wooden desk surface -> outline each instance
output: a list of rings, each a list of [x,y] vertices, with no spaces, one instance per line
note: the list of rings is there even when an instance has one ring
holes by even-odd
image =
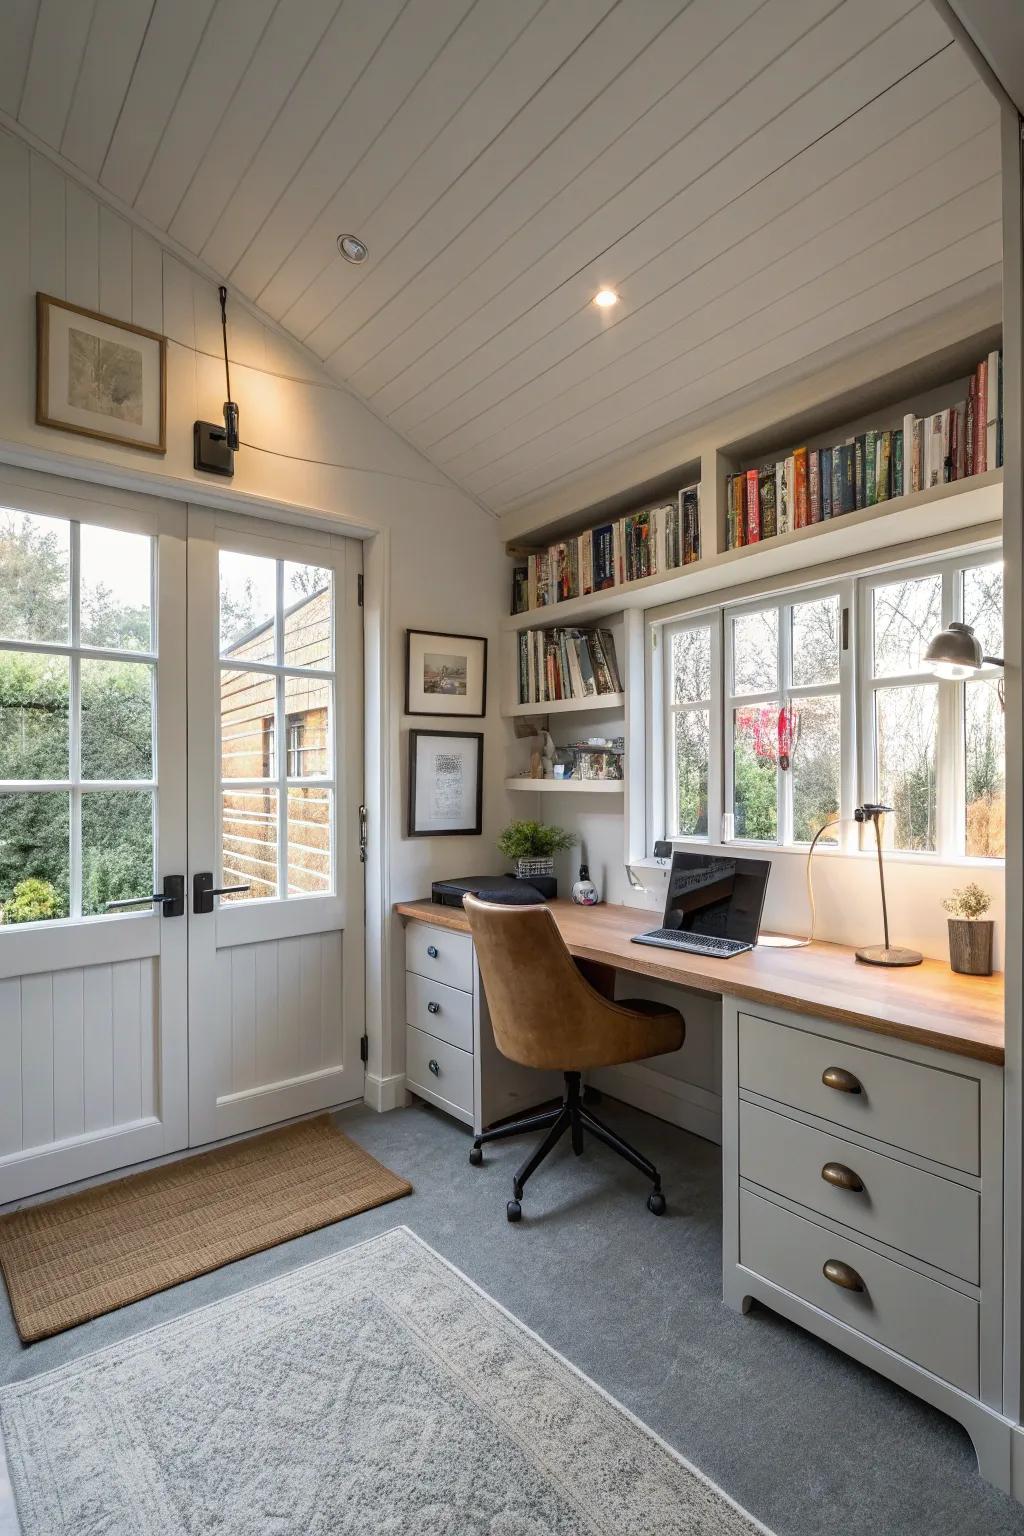
[[[944,964],[930,959],[911,969],[886,969],[859,964],[850,947],[818,942],[807,948],[781,949],[759,946],[754,951],[723,960],[632,944],[631,936],[657,926],[657,914],[649,910],[608,904],[586,909],[560,899],[549,904],[571,953],[576,957],[710,993],[735,997],[856,1025],[872,1031],[997,1064],[1004,1061],[1003,976],[984,978],[956,975]],[[468,921],[462,909],[422,901],[397,904],[396,911],[406,919],[425,921],[454,931],[469,932]]]

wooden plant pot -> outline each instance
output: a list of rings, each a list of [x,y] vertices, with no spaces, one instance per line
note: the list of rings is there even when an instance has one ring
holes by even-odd
[[[992,974],[993,921],[982,919],[966,919],[948,918],[950,962],[951,968],[954,972],[971,975],[988,976]]]

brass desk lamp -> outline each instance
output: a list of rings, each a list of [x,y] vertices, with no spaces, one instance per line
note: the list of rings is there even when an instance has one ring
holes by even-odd
[[[884,940],[883,946],[874,945],[858,948],[855,952],[857,960],[868,964],[892,967],[907,967],[921,964],[923,957],[920,952],[901,946],[891,946],[890,941],[882,850],[881,821],[884,814],[893,808],[884,805],[867,803],[854,809],[854,819],[859,823],[872,822],[874,826],[881,894]]]

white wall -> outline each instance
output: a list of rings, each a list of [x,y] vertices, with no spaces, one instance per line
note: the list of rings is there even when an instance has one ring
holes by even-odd
[[[498,869],[494,837],[509,814],[497,685],[497,623],[507,604],[505,571],[494,520],[321,369],[316,360],[233,301],[229,302],[233,393],[240,406],[242,446],[227,496],[243,492],[272,516],[275,503],[362,528],[390,533],[390,581],[386,599],[392,849],[387,902],[427,894],[433,877]],[[217,288],[18,139],[0,129],[0,458],[187,499],[215,499],[225,493],[225,483],[192,468],[192,420],[220,420],[224,386]],[[164,333],[168,336],[168,452],[163,458],[35,425],[35,292],[39,290]],[[477,838],[405,839],[406,727],[427,722],[403,719],[405,627],[425,627],[488,636],[492,650],[492,681],[485,730],[484,835]],[[380,1075],[403,1070],[403,1045],[400,944],[395,944],[395,1024],[380,1061],[370,1062]]]

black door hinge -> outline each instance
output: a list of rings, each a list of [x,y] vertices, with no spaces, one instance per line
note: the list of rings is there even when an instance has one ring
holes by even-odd
[[[360,1059],[363,1064],[368,1063],[368,1045],[369,1047],[368,1035],[364,1034],[361,1038],[360,1045]]]
[[[359,607],[362,608],[364,604],[364,578],[363,573],[359,573],[357,577],[357,602]]]

